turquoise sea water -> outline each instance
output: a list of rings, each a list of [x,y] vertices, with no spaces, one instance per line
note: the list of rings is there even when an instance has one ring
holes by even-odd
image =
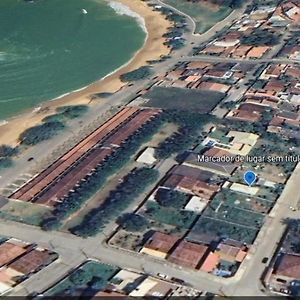
[[[33,3],[29,3],[22,0],[0,0],[0,120],[4,119],[21,112],[25,109],[37,106],[40,102],[52,99],[70,91],[81,88],[101,78],[127,62],[144,43],[145,33],[135,18],[118,14],[103,0],[37,0]],[[82,7],[87,10],[88,14],[82,14]]]

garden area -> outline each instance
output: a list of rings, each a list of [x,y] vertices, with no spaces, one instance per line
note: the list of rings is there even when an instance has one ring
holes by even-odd
[[[82,291],[82,295],[87,296],[93,296],[97,292],[105,288],[109,281],[119,270],[119,268],[108,265],[103,264],[99,262],[93,261],[88,261],[78,268],[71,273],[71,274],[44,293],[44,296],[50,297],[57,296],[78,296],[78,291]]]
[[[248,244],[252,244],[258,232],[258,230],[243,226],[214,219],[201,216],[195,225],[192,229],[188,236],[188,239],[200,242],[204,239],[210,239],[210,241],[218,241],[222,238],[228,238],[243,242]]]
[[[148,201],[146,205],[146,209],[142,214],[147,218],[163,224],[171,225],[179,229],[189,229],[195,221],[198,216],[197,214],[191,211],[182,210],[177,207],[171,206],[164,206],[154,201]]]
[[[237,193],[227,189],[223,189],[222,192],[218,193],[210,203],[210,207],[216,208],[222,203],[230,207],[242,209],[252,211],[257,213],[266,214],[270,211],[273,206],[273,202],[248,195],[240,194],[242,193]]]
[[[259,229],[263,225],[264,221],[264,214],[256,213],[248,210],[242,209],[225,204],[221,201],[220,203],[214,202],[210,203],[203,213],[203,216],[209,217],[213,219],[223,220],[231,223]]]

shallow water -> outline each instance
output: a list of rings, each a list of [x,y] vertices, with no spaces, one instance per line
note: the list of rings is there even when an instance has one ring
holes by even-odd
[[[105,76],[131,59],[134,54],[144,43],[145,33],[136,19],[127,15],[118,14],[103,0],[38,0],[33,3],[29,3],[22,0],[0,0],[0,119],[4,119],[22,111],[27,108],[38,106],[40,102],[52,99],[66,93],[83,87]],[[88,14],[82,14],[82,7],[87,10]]]

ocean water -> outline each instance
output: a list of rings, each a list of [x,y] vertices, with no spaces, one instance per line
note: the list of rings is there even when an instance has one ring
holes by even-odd
[[[26,109],[36,107],[42,102],[83,87],[105,76],[124,64],[131,59],[138,49],[142,47],[146,36],[141,20],[118,4],[108,5],[105,0],[37,0],[33,3],[29,3],[23,0],[0,0],[0,120],[6,119]],[[83,8],[87,10],[88,14],[81,13]]]

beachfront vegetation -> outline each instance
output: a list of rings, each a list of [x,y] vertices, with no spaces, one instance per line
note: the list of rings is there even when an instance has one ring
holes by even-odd
[[[49,139],[54,136],[58,134],[58,132],[65,128],[65,125],[62,123],[57,121],[47,122],[27,129],[22,133],[21,133],[19,137],[19,141],[24,145],[35,145],[41,142]]]
[[[66,122],[71,119],[78,118],[88,111],[88,106],[84,105],[77,105],[75,106],[66,106],[58,107],[56,110],[57,113],[46,117],[42,120],[43,123],[27,129],[19,136],[19,141],[24,145],[35,145],[41,142],[49,139],[58,134],[62,130],[66,127]]]
[[[173,0],[164,0],[164,2],[183,12],[191,17],[196,23],[196,27],[195,31],[198,33],[202,33],[206,31],[214,25],[225,18],[232,10],[232,6],[226,4],[229,4],[229,2],[236,2],[232,0],[223,1],[218,9],[214,9],[207,4],[202,3],[199,1],[174,0]],[[226,1],[225,5],[222,3]]]
[[[6,145],[0,145],[0,169],[4,169],[9,167],[13,165],[12,157],[18,154],[18,148],[16,148]]]
[[[86,178],[86,180],[82,182],[80,186],[76,187],[73,192],[69,193],[62,202],[57,205],[52,213],[52,215],[43,222],[42,227],[45,230],[56,230],[61,226],[61,222],[75,212],[80,209],[82,205],[92,197],[105,183],[108,178],[117,172],[125,165],[126,165],[133,155],[137,152],[141,145],[148,141],[159,129],[163,123],[163,118],[160,116],[146,124],[137,132],[133,135],[119,148],[100,165],[96,167],[92,175]]]
[[[18,153],[18,149],[7,145],[0,145],[0,158],[5,158],[14,156]]]
[[[94,209],[86,215],[82,223],[71,230],[74,234],[84,237],[93,236],[103,229],[105,225],[112,221],[134,201],[145,189],[149,185],[155,182],[158,178],[158,170],[147,168],[141,168],[130,173],[124,178],[122,183],[117,186],[116,190],[114,190],[100,207]],[[137,216],[135,222],[127,223],[127,228],[128,226],[132,229],[136,229],[137,222],[144,224],[143,220]]]
[[[152,71],[150,67],[148,66],[143,66],[139,68],[130,72],[123,74],[120,76],[120,80],[123,82],[130,82],[147,79],[148,78],[152,75]]]
[[[0,169],[3,169],[11,167],[13,163],[11,159],[12,158],[4,157],[2,158],[0,158]]]
[[[56,110],[57,113],[46,117],[41,121],[46,122],[53,122],[58,121],[63,123],[70,119],[72,119],[80,117],[89,110],[87,105],[75,105],[73,106],[66,106],[58,107]]]

